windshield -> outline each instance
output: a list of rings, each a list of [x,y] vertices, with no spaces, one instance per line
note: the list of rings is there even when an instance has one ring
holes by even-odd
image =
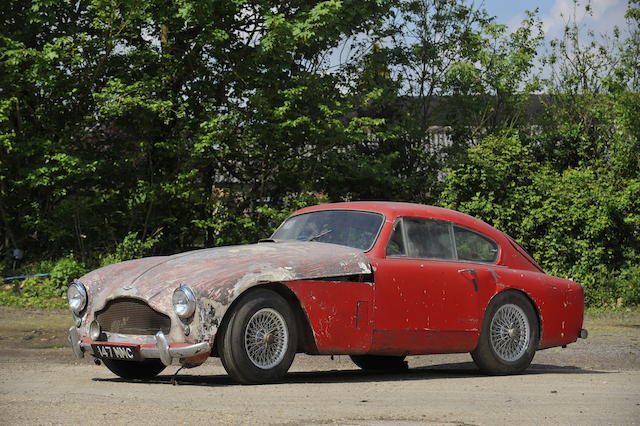
[[[371,249],[384,221],[383,215],[378,213],[350,210],[322,210],[293,216],[287,219],[273,235],[272,239],[279,240],[316,241],[337,244],[351,247],[366,251]]]

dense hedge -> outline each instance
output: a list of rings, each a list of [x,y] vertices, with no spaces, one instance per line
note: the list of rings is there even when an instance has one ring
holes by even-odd
[[[624,305],[640,303],[640,241],[638,233],[640,226],[640,179],[621,182],[616,174],[584,165],[559,171],[553,169],[549,164],[538,162],[531,151],[515,135],[489,136],[482,143],[468,151],[468,159],[458,167],[450,171],[442,197],[443,205],[480,217],[501,229],[523,244],[547,272],[573,279],[585,286],[588,303],[592,305]]]

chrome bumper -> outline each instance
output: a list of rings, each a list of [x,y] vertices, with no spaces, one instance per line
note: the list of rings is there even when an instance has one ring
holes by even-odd
[[[141,347],[140,352],[141,356],[146,359],[160,359],[165,366],[171,365],[174,358],[188,358],[205,353],[210,352],[212,345],[208,342],[202,342],[191,345],[171,348],[165,336],[162,331],[158,331],[155,336],[155,347]],[[75,355],[79,358],[83,358],[85,352],[94,353],[90,344],[81,342],[76,326],[69,329],[69,340]]]

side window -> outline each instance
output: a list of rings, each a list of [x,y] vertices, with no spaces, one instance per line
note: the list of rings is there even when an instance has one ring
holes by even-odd
[[[395,221],[394,227],[387,245],[386,252],[386,256],[402,256],[406,255],[406,253],[402,229],[402,220]]]
[[[480,234],[462,227],[454,226],[454,231],[457,253],[459,259],[472,261],[492,263],[496,261],[498,253],[498,246],[494,241]]]
[[[407,250],[410,257],[418,257],[444,259],[454,259],[454,251],[450,231],[451,227],[448,223],[431,220],[415,218],[404,218],[403,221],[406,227],[407,243]]]

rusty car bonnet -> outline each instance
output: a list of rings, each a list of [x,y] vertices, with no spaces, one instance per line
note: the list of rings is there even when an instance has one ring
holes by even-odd
[[[146,300],[153,306],[166,308],[171,305],[172,290],[186,284],[200,297],[206,297],[226,306],[246,289],[261,283],[278,282],[371,273],[369,262],[362,251],[349,247],[317,242],[280,241],[238,246],[230,246],[198,250],[165,257],[153,257],[114,264],[89,273],[80,279],[94,296],[94,310],[115,297],[134,297]]]

